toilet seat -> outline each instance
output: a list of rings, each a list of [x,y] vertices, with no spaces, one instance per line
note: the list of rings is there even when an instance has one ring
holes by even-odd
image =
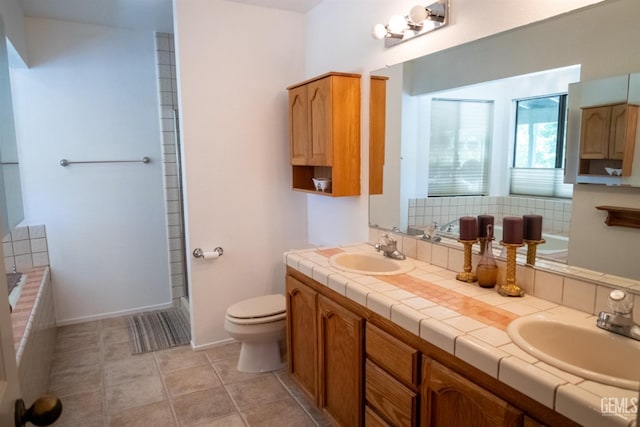
[[[226,316],[227,320],[233,323],[241,325],[245,325],[274,322],[282,320],[286,318],[286,300],[283,294],[272,294],[248,299],[232,305],[227,309]]]

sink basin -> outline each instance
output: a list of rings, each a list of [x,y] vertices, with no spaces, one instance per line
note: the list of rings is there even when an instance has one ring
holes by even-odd
[[[402,274],[410,271],[414,269],[413,263],[409,260],[396,260],[388,258],[379,253],[371,253],[359,252],[355,253],[349,252],[343,252],[338,254],[334,255],[329,258],[329,263],[334,267],[340,270],[353,273],[367,275],[387,275]]]
[[[586,379],[627,389],[638,390],[640,383],[640,342],[597,328],[594,319],[568,319],[542,314],[529,317],[518,318],[509,324],[507,331],[514,343],[528,353],[550,365]]]

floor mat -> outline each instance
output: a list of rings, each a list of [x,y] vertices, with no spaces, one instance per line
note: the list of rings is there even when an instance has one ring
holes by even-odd
[[[143,313],[129,317],[128,324],[132,354],[136,354],[159,350],[176,346],[189,344],[190,340],[190,328],[188,320],[185,317],[177,308],[167,310]]]

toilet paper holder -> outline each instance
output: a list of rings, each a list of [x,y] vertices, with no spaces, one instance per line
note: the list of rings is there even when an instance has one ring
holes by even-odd
[[[220,247],[215,247],[212,252],[207,252],[203,251],[201,248],[196,248],[193,252],[193,256],[196,258],[203,258],[201,259],[213,258],[217,257],[222,256],[224,252],[222,248]]]

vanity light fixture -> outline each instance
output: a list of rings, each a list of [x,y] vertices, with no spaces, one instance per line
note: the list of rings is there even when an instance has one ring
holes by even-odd
[[[373,27],[372,34],[374,38],[380,40],[385,39],[385,47],[390,47],[443,27],[448,23],[448,11],[449,7],[448,0],[441,0],[437,2],[426,6],[417,5],[411,8],[408,14],[404,16],[400,15],[393,15],[387,24],[377,24]]]

